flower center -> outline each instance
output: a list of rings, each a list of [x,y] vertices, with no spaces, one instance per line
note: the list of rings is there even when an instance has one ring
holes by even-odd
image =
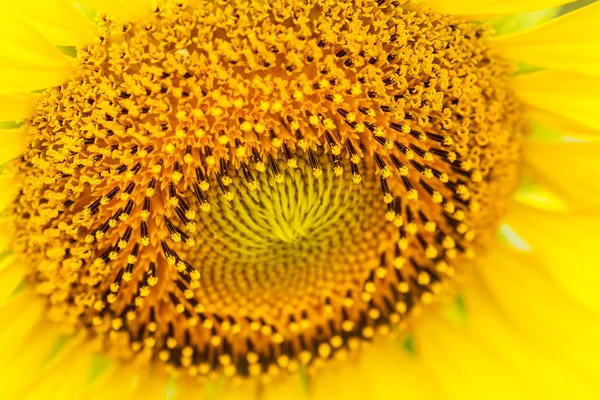
[[[186,6],[170,1],[162,3],[149,20],[123,24],[104,16],[95,42],[78,50],[77,71],[69,83],[46,91],[29,123],[30,147],[15,165],[24,185],[11,211],[16,225],[15,251],[31,267],[30,281],[48,300],[49,317],[102,340],[107,352],[124,358],[143,357],[187,370],[190,374],[267,375],[279,369],[294,371],[357,350],[361,343],[402,323],[414,307],[431,302],[443,285],[485,242],[501,213],[515,181],[519,151],[520,110],[507,83],[508,66],[488,53],[482,28],[397,1],[274,1],[196,1]]]

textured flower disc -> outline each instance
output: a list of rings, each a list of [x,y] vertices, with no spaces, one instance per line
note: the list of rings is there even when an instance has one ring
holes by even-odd
[[[30,268],[30,283],[47,299],[50,318],[102,341],[105,352],[124,358],[137,357],[183,369],[193,376],[267,376],[278,371],[319,366],[326,359],[343,356],[404,321],[414,307],[431,302],[444,285],[482,246],[501,213],[518,173],[520,108],[507,84],[508,65],[491,55],[485,43],[486,29],[396,1],[373,0],[233,1],[162,2],[149,19],[125,24],[102,15],[94,42],[78,49],[76,71],[68,83],[45,92],[29,122],[30,146],[14,166],[24,185],[11,211],[16,225],[16,251]]]

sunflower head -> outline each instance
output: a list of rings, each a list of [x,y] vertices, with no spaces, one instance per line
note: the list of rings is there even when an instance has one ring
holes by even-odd
[[[28,123],[29,147],[11,166],[22,180],[21,192],[9,211],[16,228],[15,252],[29,266],[29,282],[48,299],[48,316],[73,330],[83,330],[102,342],[105,352],[124,358],[137,357],[185,370],[192,376],[269,376],[280,370],[314,369],[330,358],[344,358],[378,335],[403,326],[413,309],[430,302],[487,242],[515,184],[520,150],[521,108],[507,84],[510,65],[493,55],[486,44],[486,28],[398,1],[195,1],[189,4],[163,0],[150,17],[127,22],[100,15],[94,41],[77,49],[76,71],[68,83],[45,91]]]

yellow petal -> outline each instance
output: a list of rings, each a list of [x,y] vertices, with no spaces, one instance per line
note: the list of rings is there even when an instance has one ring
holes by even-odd
[[[214,392],[211,388],[205,387],[204,394],[202,398],[206,400],[253,400],[261,398],[258,396],[259,390],[259,381],[251,379],[247,381],[234,384],[230,381],[228,382],[226,377],[221,377],[217,383],[213,382],[209,383],[209,385],[215,385],[219,388]],[[198,396],[193,396],[194,392],[190,392],[188,388],[188,395],[192,393],[192,396],[188,396],[187,399],[194,400],[198,398]]]
[[[0,354],[0,390],[7,399],[18,398],[17,394],[32,384],[45,368],[51,367],[53,359],[58,358],[66,346],[62,345],[61,334],[56,328],[45,322],[39,321],[29,329],[22,327],[21,332],[14,340],[11,346]]]
[[[21,155],[26,147],[25,140],[25,136],[26,128],[20,128],[18,129],[0,129],[0,165],[5,163]],[[5,196],[4,195],[0,195],[0,199]]]
[[[570,72],[554,71],[542,71],[518,76],[513,79],[513,85],[519,97],[526,103],[539,109],[559,115],[596,130],[600,130],[600,92],[600,77],[587,76]]]
[[[0,261],[0,265],[3,265],[0,271],[0,307],[1,307],[11,302],[14,298],[15,290],[23,283],[26,273],[25,267],[14,264],[14,257],[9,255],[10,256],[4,256]]]
[[[150,378],[142,387],[139,393],[139,398],[151,400],[172,400],[175,398],[176,390],[176,385],[175,381],[171,379],[167,380],[159,380]],[[201,400],[201,397],[197,396],[198,399]]]
[[[22,358],[28,358],[29,354],[24,354],[31,347],[37,347],[36,355],[46,356],[56,338],[54,334],[55,332],[48,323],[42,322],[43,318],[40,313],[40,318],[31,324],[23,324],[18,327],[18,334],[14,335],[13,339],[8,346],[4,347],[0,353],[0,367],[11,364],[12,365]],[[19,312],[23,305],[38,301],[42,301],[41,298],[21,296],[21,303],[15,301],[9,306]],[[0,370],[0,375],[4,378],[11,372],[12,368],[4,370]],[[38,367],[30,358],[30,369]],[[40,336],[39,331],[40,327],[44,329],[44,334]],[[45,347],[47,351],[40,351],[40,347]],[[33,293],[30,293],[31,296],[37,296]],[[39,358],[38,363],[43,362]],[[45,339],[50,337],[50,341]]]
[[[515,14],[543,9],[557,6],[572,2],[575,0],[506,0],[502,1],[494,0],[423,0],[418,3],[430,6],[435,10],[446,14],[465,15],[502,15]]]
[[[497,18],[491,21],[494,36],[506,35],[511,34],[529,29],[544,23],[556,17],[560,10],[559,6],[552,8],[540,10]]]
[[[0,23],[0,94],[26,92],[59,85],[66,81],[71,70],[71,60],[63,54],[44,38],[41,34],[21,20],[3,14]]]
[[[444,320],[438,315],[429,315],[418,322],[420,323],[415,327],[415,340],[418,350],[417,355],[432,372],[433,377],[437,379],[446,394],[445,399],[475,399],[496,398],[500,399],[517,398],[527,398],[534,394],[528,391],[523,378],[512,369],[510,363],[502,357],[501,353],[480,341],[469,332],[467,328]]]
[[[38,385],[48,379],[55,379],[58,384],[64,379],[52,371],[56,369],[63,370],[65,365],[70,365],[72,357],[78,357],[73,352],[69,352],[67,346],[61,346],[61,340],[59,334],[47,331],[47,326],[41,324],[38,329],[25,339],[29,340],[27,346],[23,346],[18,349],[20,356],[11,361],[10,368],[0,376],[0,389],[6,399],[23,399],[32,397],[25,397],[24,393],[30,391]],[[69,397],[64,400],[87,399],[83,397]],[[76,383],[87,383],[85,377],[83,382]],[[50,397],[54,400],[58,397]],[[47,393],[45,399],[49,398]],[[108,398],[104,396],[103,400]]]
[[[37,95],[30,93],[15,93],[13,94],[0,94],[0,121],[20,121],[30,116],[33,112],[37,99]]]
[[[151,1],[147,0],[80,0],[78,3],[88,8],[125,20],[133,20],[142,17],[151,13],[153,5]]]
[[[27,332],[38,322],[42,315],[43,309],[43,303],[33,300],[28,296],[20,295],[18,299],[13,300],[12,302],[0,307],[0,319],[7,322],[0,331],[0,350],[4,349],[3,353],[18,340],[22,334]]]
[[[140,398],[138,394],[142,386],[149,380],[148,376],[149,368],[142,368],[135,365],[112,363],[110,370],[99,379],[97,379],[87,387],[83,398],[91,400],[102,400],[111,398],[114,393],[119,393],[119,396],[124,399],[131,399]],[[153,380],[164,381],[164,376],[154,376]]]
[[[487,288],[486,283],[477,278],[467,287],[462,295],[467,315],[467,324],[448,331],[467,336],[468,341],[465,345],[463,362],[474,364],[469,355],[473,349],[477,348],[490,354],[494,354],[497,364],[514,371],[515,381],[506,381],[505,385],[522,386],[523,393],[518,394],[515,398],[583,398],[597,389],[594,380],[582,373],[567,362],[558,354],[549,351],[515,326]],[[493,254],[500,262],[507,260],[500,251]],[[515,287],[514,290],[527,290],[527,288]],[[502,398],[498,392],[492,398]],[[480,268],[489,268],[485,264]],[[525,394],[533,393],[530,397]]]
[[[363,377],[369,381],[372,389],[372,394],[364,398],[381,400],[394,399],[444,399],[448,395],[440,388],[440,383],[425,364],[421,358],[409,354],[406,350],[402,349],[399,343],[392,343],[386,342],[376,344],[370,348],[364,349],[360,355],[359,366]]]
[[[30,0],[26,1],[16,0],[4,0],[3,4],[0,8],[0,12],[4,15],[10,15],[27,21],[31,26],[37,30],[51,43],[55,45],[66,46],[74,46],[84,44],[86,40],[87,32],[94,29],[93,23],[69,0]]]
[[[90,371],[93,359],[93,353],[89,351],[74,351],[69,354],[68,360],[56,365],[44,375],[40,377],[19,394],[19,399],[30,400],[47,400],[50,392],[52,395],[52,399],[61,400],[84,399],[83,394],[89,381]]]
[[[317,373],[311,381],[309,389],[310,391],[311,400],[330,400],[336,398],[347,400],[362,400],[371,398],[373,391],[370,381],[365,377],[358,363],[350,360],[345,360],[344,362],[328,365]]]
[[[597,159],[600,154],[600,142],[571,142],[537,141],[530,140],[525,143],[524,155],[526,167],[537,184],[543,186],[564,201],[570,210],[597,210],[600,205],[600,164]]]
[[[14,201],[19,190],[18,179],[12,176],[5,174],[0,174],[0,188],[2,188],[0,191],[0,213],[2,213],[7,206]]]
[[[597,27],[600,19],[600,2],[580,9],[553,20],[547,23],[523,32],[491,39],[493,47],[501,51],[503,56],[510,59],[550,69],[556,69],[596,75],[600,75],[600,31]]]
[[[600,356],[600,348],[596,339],[600,336],[600,320],[598,314],[585,307],[570,294],[560,280],[555,280],[549,273],[549,269],[545,262],[553,255],[563,254],[555,266],[563,269],[565,275],[571,272],[581,275],[579,268],[586,270],[593,269],[595,265],[580,265],[581,261],[576,253],[579,248],[570,247],[576,239],[572,238],[564,243],[553,242],[543,247],[538,242],[532,243],[532,253],[518,252],[505,247],[494,250],[486,260],[479,265],[477,273],[481,278],[485,288],[491,293],[494,303],[498,305],[506,317],[523,338],[579,374],[591,378],[597,382],[600,378],[600,365],[596,362]],[[547,238],[541,233],[547,226],[540,226],[536,235]],[[531,230],[539,219],[530,219]],[[571,236],[582,238],[573,231],[568,230]],[[526,218],[526,215],[520,214],[517,218]],[[511,224],[518,220],[513,218]]]
[[[5,252],[5,249],[1,249],[3,250],[0,250],[0,273],[14,265],[15,261],[14,255],[13,255],[9,252],[11,251]],[[9,234],[1,233],[0,234],[0,238],[4,241],[9,240],[9,237],[8,239]],[[8,292],[12,292],[12,290],[8,290]],[[20,272],[18,275],[21,276]]]
[[[579,137],[592,135],[596,135],[600,136],[600,129],[595,129],[564,117],[550,112],[534,108],[531,108],[526,112],[531,121],[552,128],[557,131],[567,132]]]
[[[7,305],[0,307],[0,317],[4,321],[0,335],[10,334],[10,338],[0,350],[0,391],[3,399],[19,399],[23,398],[22,392],[38,382],[50,371],[63,364],[68,363],[69,358],[64,359],[80,343],[80,339],[66,339],[55,325],[46,321],[43,314],[45,300],[37,295],[31,290],[24,290]]]
[[[512,198],[518,202],[541,210],[553,212],[566,212],[569,208],[565,201],[555,193],[544,186],[535,181],[535,178],[528,176],[518,187],[513,194]]]
[[[1,255],[7,251],[9,246],[10,238],[11,233],[9,231],[5,230],[3,226],[1,226],[5,224],[0,224],[0,257],[2,257]],[[4,268],[8,267],[8,264],[1,261],[0,261],[0,272],[2,272]],[[0,258],[0,260],[2,260],[2,258]]]
[[[587,307],[600,313],[600,296],[597,291],[600,286],[600,271],[597,253],[598,226],[600,225],[600,215],[596,214],[580,213],[554,214],[542,212],[528,207],[515,205],[506,217],[506,223],[530,246],[532,255],[538,259],[564,290]]]
[[[289,400],[308,400],[308,395],[307,388],[300,374],[297,373],[290,376],[285,377],[279,381],[269,383],[264,389],[260,400],[280,400],[284,399]]]

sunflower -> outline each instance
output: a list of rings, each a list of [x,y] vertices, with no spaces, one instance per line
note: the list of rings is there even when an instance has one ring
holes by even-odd
[[[340,0],[270,1],[248,0],[33,0],[3,4],[0,38],[0,178],[4,186],[0,195],[0,376],[3,399],[239,399],[550,398],[598,398],[600,352],[600,277],[595,251],[600,193],[598,170],[600,83],[600,4],[592,4],[557,17],[565,0]]]

